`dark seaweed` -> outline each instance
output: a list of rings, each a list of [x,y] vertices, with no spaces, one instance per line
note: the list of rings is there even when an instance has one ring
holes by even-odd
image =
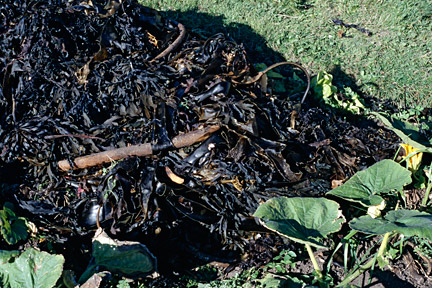
[[[333,23],[336,25],[342,26],[346,28],[353,28],[357,30],[362,33],[366,34],[368,36],[372,36],[373,34],[372,32],[367,29],[355,24],[346,24],[346,23],[339,19],[332,19]]]
[[[344,180],[357,171],[394,154],[394,136],[371,123],[362,127],[365,120],[348,121],[306,101],[302,110],[295,109],[299,99],[287,92],[283,94],[272,93],[270,81],[266,89],[261,80],[245,86],[241,81],[250,79],[257,74],[242,45],[222,34],[205,39],[189,32],[181,45],[167,56],[154,59],[180,35],[176,23],[165,18],[158,12],[140,5],[135,1],[92,1],[4,0],[0,9],[0,180],[16,188],[2,191],[2,200],[15,202],[20,211],[48,233],[54,243],[73,245],[77,235],[85,236],[93,232],[98,224],[116,238],[140,240],[169,267],[180,267],[180,261],[192,265],[213,259],[232,262],[248,247],[248,239],[252,232],[260,229],[251,215],[262,201],[280,195],[317,196],[329,191],[332,180]],[[151,157],[126,159],[103,166],[64,173],[58,170],[57,161],[140,143],[151,143],[157,148]],[[221,129],[203,143],[176,150],[170,141],[173,137],[209,125],[221,125]],[[167,174],[168,169],[185,181],[177,184]],[[91,246],[88,238],[82,245]]]

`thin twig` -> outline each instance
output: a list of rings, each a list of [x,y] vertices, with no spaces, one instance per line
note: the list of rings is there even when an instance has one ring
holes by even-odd
[[[110,150],[76,158],[72,161],[73,165],[72,168],[68,160],[62,160],[57,163],[60,170],[65,171],[73,169],[83,169],[126,158],[135,156],[139,157],[144,156],[148,156],[153,154],[153,145],[149,143],[145,143],[136,145]],[[179,148],[186,147],[205,140],[213,133],[218,130],[219,130],[220,126],[215,125],[199,129],[177,136],[172,139],[173,148]]]

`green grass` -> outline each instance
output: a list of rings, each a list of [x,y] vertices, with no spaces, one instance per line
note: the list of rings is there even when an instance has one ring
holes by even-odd
[[[142,3],[165,13],[169,17],[184,23],[188,29],[207,36],[219,32],[230,34],[237,42],[243,42],[253,62],[273,62],[285,59],[300,62],[315,75],[320,69],[334,74],[337,87],[350,86],[356,91],[380,98],[394,100],[401,108],[424,107],[432,106],[432,18],[432,0],[365,0],[361,1],[349,0],[322,1],[280,0],[246,0],[242,1],[234,0],[149,0]],[[331,23],[336,17],[349,24],[356,24],[371,31],[373,35],[369,37],[355,29],[343,30],[348,37],[338,38],[338,32],[342,28]]]

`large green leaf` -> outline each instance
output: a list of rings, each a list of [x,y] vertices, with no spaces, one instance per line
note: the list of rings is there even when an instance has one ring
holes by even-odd
[[[17,250],[10,250],[12,251],[4,250],[0,250],[0,265],[4,264],[10,261],[10,259],[19,255],[21,253]]]
[[[10,252],[6,251],[1,251],[1,255],[10,257],[9,261],[3,262],[0,266],[0,274],[2,287],[9,288],[20,288],[24,287],[29,288],[49,288],[54,286],[62,274],[64,259],[62,255],[52,255],[46,252],[40,252],[33,248],[29,248],[16,258],[13,257],[18,254],[14,251]]]
[[[388,232],[393,232],[400,233],[408,237],[416,235],[420,237],[432,240],[432,215],[428,213],[411,210],[394,210],[388,212],[383,219],[373,218],[367,215],[354,219],[348,225],[353,229],[364,233],[378,235],[382,235]]]
[[[419,132],[419,128],[407,122],[396,119],[391,118],[389,119],[381,114],[376,112],[372,112],[371,114],[380,120],[388,128],[393,131],[396,135],[400,137],[403,143],[407,144],[415,148],[422,150],[423,152],[427,152],[432,153],[432,148],[427,146],[432,146],[432,141],[428,140]]]
[[[17,217],[11,209],[5,205],[1,211],[0,209],[0,226],[1,234],[8,244],[16,244],[18,241],[26,239],[28,235],[27,230],[28,230],[27,225],[26,219],[22,217]]]
[[[81,283],[87,280],[93,273],[97,272],[97,266],[114,273],[120,273],[128,277],[143,277],[155,271],[156,267],[156,259],[147,248],[146,246],[138,242],[126,241],[122,241],[111,239],[100,227],[96,232],[93,242],[92,250],[93,261],[81,277],[79,281]]]
[[[394,190],[400,190],[407,184],[411,183],[411,172],[394,161],[386,159],[381,161],[362,171],[358,172],[345,183],[342,185],[328,192],[327,194],[336,196],[344,199],[350,201],[358,202],[365,206],[375,206],[380,204],[384,199],[378,195],[382,193],[387,193]]]
[[[301,288],[305,286],[307,285],[302,281],[297,278],[286,275],[285,274],[283,278],[279,276],[270,274],[266,274],[264,278],[256,281],[261,284],[260,287],[265,288]]]
[[[344,220],[339,212],[339,205],[334,201],[323,198],[315,198],[295,197],[291,198],[285,197],[280,197],[271,199],[259,206],[254,215],[260,218],[265,226],[269,229],[279,233],[297,242],[314,246],[318,248],[326,248],[319,240],[331,233],[339,231]]]

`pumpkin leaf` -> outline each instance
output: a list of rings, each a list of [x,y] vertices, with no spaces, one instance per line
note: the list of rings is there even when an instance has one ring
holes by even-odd
[[[12,258],[19,255],[21,253],[17,250],[10,250],[12,251],[4,250],[0,250],[0,265],[2,265],[6,263]]]
[[[259,206],[253,216],[260,218],[264,226],[271,230],[276,232],[294,241],[304,244],[308,244],[320,248],[327,248],[319,241],[329,234],[339,231],[342,224],[345,220],[341,215],[339,209],[339,205],[334,201],[322,198],[313,198],[295,197],[291,198],[285,197],[280,197],[271,199]]]
[[[432,216],[431,214],[414,210],[392,210],[387,213],[384,218],[372,218],[367,215],[354,219],[348,225],[353,229],[367,234],[380,235],[390,232],[399,233],[405,235],[406,237],[417,236],[424,238],[432,239]]]
[[[9,288],[20,288],[24,287],[35,288],[49,288],[54,286],[62,274],[64,259],[62,255],[52,255],[46,252],[39,251],[33,248],[29,248],[17,257],[17,251],[0,251],[0,257],[2,260],[2,264],[0,264],[0,275],[2,287]],[[9,259],[5,261],[7,256]]]
[[[3,237],[8,244],[12,245],[17,243],[18,241],[26,239],[28,235],[27,220],[22,217],[17,217],[11,208],[7,207],[7,202],[1,211],[0,209],[0,230]]]
[[[372,112],[371,114],[383,123],[389,129],[393,131],[396,135],[400,137],[403,142],[411,146],[420,150],[423,152],[427,152],[432,153],[432,148],[427,146],[432,146],[432,141],[428,140],[420,133],[419,128],[407,122],[396,119],[391,118],[389,119],[381,114],[376,112]]]
[[[111,239],[100,227],[96,232],[93,241],[92,261],[87,268],[83,275],[80,277],[79,282],[83,283],[95,273],[98,272],[96,267],[115,273],[119,273],[130,278],[143,277],[148,275],[155,271],[156,267],[156,259],[150,252],[145,245],[138,242],[126,241],[122,241]]]
[[[282,278],[282,277],[275,275],[269,274],[264,275],[266,276],[262,279],[256,281],[261,284],[260,287],[267,288],[283,288],[287,287],[294,288],[301,288],[305,286],[304,282],[295,277],[291,277],[287,275]]]
[[[362,171],[358,172],[346,182],[342,185],[328,192],[327,194],[336,196],[344,199],[350,201],[358,202],[367,207],[380,205],[384,199],[379,195],[383,193],[387,193],[394,190],[400,190],[412,181],[411,176],[411,172],[392,160],[387,159],[379,162]]]

